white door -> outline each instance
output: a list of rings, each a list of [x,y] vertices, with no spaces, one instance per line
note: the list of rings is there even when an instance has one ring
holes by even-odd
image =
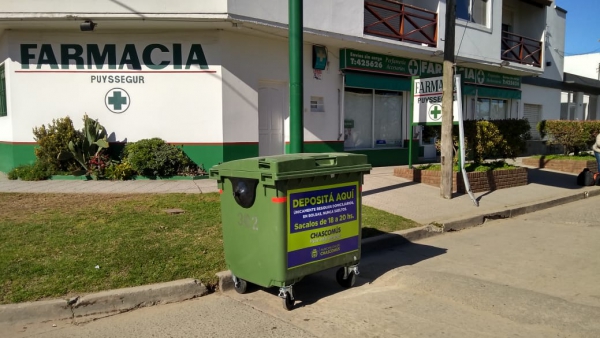
[[[541,118],[542,106],[540,105],[528,104],[524,104],[524,116],[529,122],[531,129],[530,128],[531,140],[540,140],[541,138],[539,133],[537,129],[537,125]]]
[[[284,153],[284,114],[287,107],[286,100],[286,85],[277,83],[260,83],[259,88],[258,108],[259,114],[259,156],[279,155]]]

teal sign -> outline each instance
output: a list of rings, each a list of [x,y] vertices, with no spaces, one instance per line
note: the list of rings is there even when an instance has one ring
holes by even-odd
[[[428,77],[429,76],[439,76],[443,74],[443,65],[440,63],[415,59],[411,59],[367,52],[348,49],[340,49],[340,68],[342,69],[366,71],[396,75]],[[459,67],[458,72],[462,77],[464,83],[496,87],[503,87],[513,89],[520,89],[521,85],[521,78],[517,76],[487,71],[464,67]]]
[[[96,44],[62,44],[58,45],[46,44],[20,44],[20,59],[21,69],[29,69],[32,64],[39,70],[45,65],[54,70],[67,70],[72,68],[79,69],[102,69],[106,68],[110,70],[123,69],[141,70],[143,64],[147,69],[160,70],[172,65],[174,69],[191,69],[194,65],[204,70],[209,68],[201,44],[193,44],[184,52],[182,44],[165,45],[161,44],[149,44],[145,46],[138,46],[134,44],[125,44],[122,49],[117,50],[117,45],[113,44],[100,45]]]
[[[418,76],[441,75],[444,71],[441,63],[432,62],[373,53],[360,51],[349,49],[340,49],[340,69],[351,69],[375,72],[401,75],[408,76]]]
[[[313,69],[318,70],[325,70],[327,66],[327,51],[325,47],[324,46],[320,46],[314,45],[313,48],[313,53],[312,57],[313,63]]]
[[[521,85],[521,78],[517,76],[481,70],[463,67],[458,67],[458,73],[461,74],[463,82],[466,84],[472,84],[489,86],[500,87],[504,87],[514,89],[520,89]]]

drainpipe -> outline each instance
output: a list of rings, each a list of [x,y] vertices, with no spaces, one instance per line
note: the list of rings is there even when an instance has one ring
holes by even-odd
[[[290,153],[302,153],[304,140],[303,113],[303,0],[289,0],[288,6],[289,26],[289,61],[290,83]]]

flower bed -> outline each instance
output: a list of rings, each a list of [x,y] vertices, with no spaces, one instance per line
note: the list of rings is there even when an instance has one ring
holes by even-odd
[[[492,170],[483,172],[466,172],[470,183],[471,189],[474,193],[479,192],[501,189],[514,187],[528,184],[527,168],[517,168],[513,169]],[[395,176],[404,178],[415,182],[422,183],[438,187],[440,186],[441,178],[441,171],[433,170],[427,170],[403,168],[397,168],[393,171]],[[457,172],[453,172],[453,192],[467,193],[466,192],[462,175]]]
[[[564,172],[578,174],[586,167],[590,169],[590,171],[597,172],[597,164],[596,160],[567,159],[547,159],[542,156],[538,158],[534,157],[523,158],[522,163],[525,165],[534,167],[539,168],[544,168]]]

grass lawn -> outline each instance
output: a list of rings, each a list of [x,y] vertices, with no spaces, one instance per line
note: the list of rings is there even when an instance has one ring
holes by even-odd
[[[39,300],[47,298],[65,298],[73,295],[187,278],[196,278],[211,287],[216,282],[215,273],[226,269],[222,241],[219,194],[163,194],[109,195],[87,194],[22,194],[0,193],[0,304]],[[363,212],[364,237],[419,226],[413,221],[365,206]],[[167,214],[164,209],[177,208],[186,211],[180,214]]]
[[[483,172],[493,170],[499,170],[514,169],[519,168],[502,161],[494,161],[492,162],[487,162],[479,164],[471,163],[466,163],[465,168],[465,172]],[[425,170],[441,171],[441,164],[428,164],[415,167],[418,169]],[[458,172],[459,170],[459,165],[453,165],[453,171]]]
[[[578,160],[582,161],[587,160],[596,160],[594,156],[593,155],[585,154],[579,154],[577,155],[540,155],[530,156],[533,158],[539,159],[543,157],[546,160],[551,160],[555,159],[564,160]]]

